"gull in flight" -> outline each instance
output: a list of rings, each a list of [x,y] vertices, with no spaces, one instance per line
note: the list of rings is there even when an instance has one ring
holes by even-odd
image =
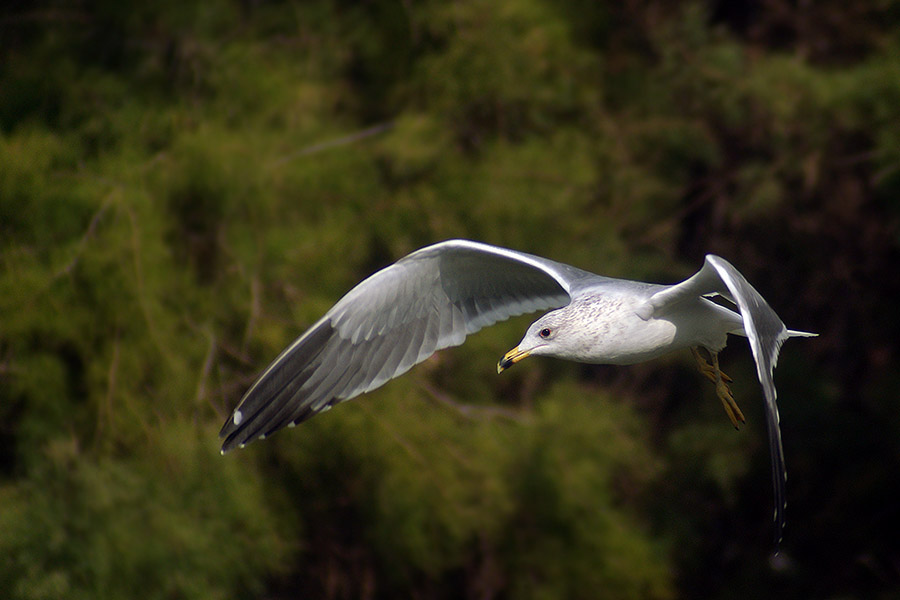
[[[604,277],[541,257],[473,241],[449,240],[417,250],[359,283],[275,359],[248,390],[221,431],[222,453],[306,420],[336,404],[375,389],[444,348],[461,345],[469,334],[512,316],[542,310],[550,310],[530,325],[521,342],[498,361],[498,373],[529,356],[551,356],[585,363],[630,364],[646,361],[678,349],[691,349],[702,374],[711,380],[730,420],[735,427],[745,420],[727,384],[732,380],[719,369],[718,353],[725,348],[728,333],[748,338],[765,401],[775,500],[776,544],[784,527],[786,474],[773,374],[781,344],[789,337],[816,335],[788,329],[763,298],[731,264],[716,255],[707,255],[701,269],[687,280],[670,286]],[[735,310],[709,300],[718,295],[735,305]],[[701,347],[709,355],[709,362],[700,352]]]

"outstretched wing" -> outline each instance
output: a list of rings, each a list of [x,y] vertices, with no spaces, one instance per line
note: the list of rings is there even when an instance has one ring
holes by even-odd
[[[274,360],[247,392],[220,432],[223,452],[307,419],[337,403],[375,389],[431,356],[436,350],[462,344],[467,335],[496,322],[523,313],[564,306],[569,303],[571,283],[591,274],[554,261],[489,245],[463,240],[449,240],[418,250],[362,281]]]
[[[814,334],[788,330],[776,313],[735,267],[719,256],[707,255],[703,266],[699,272],[683,282],[660,291],[650,297],[645,307],[651,315],[685,299],[718,294],[735,303],[739,309],[756,365],[758,377],[763,389],[766,402],[766,415],[773,479],[775,501],[776,543],[780,541],[785,521],[786,497],[786,472],[773,374],[780,348],[786,338],[797,335],[809,336]]]

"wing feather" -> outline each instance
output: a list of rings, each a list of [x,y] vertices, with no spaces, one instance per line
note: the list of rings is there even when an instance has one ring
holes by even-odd
[[[644,318],[663,312],[673,305],[688,299],[702,296],[721,295],[737,305],[744,325],[743,332],[748,338],[765,399],[767,425],[772,471],[775,507],[776,543],[780,542],[785,523],[786,501],[786,481],[787,477],[773,374],[780,348],[785,339],[793,335],[812,335],[801,332],[789,331],[776,313],[735,267],[720,257],[708,254],[700,271],[680,284],[667,287],[651,296],[638,312]]]
[[[249,389],[220,432],[223,452],[286,426],[301,422],[341,401],[372,390],[403,373],[438,350],[463,343],[467,335],[496,322],[529,311],[562,307],[570,302],[572,287],[592,274],[550,260],[489,245],[462,240],[450,240],[421,249],[365,279],[342,298],[323,317],[278,356]]]
[[[739,308],[744,322],[744,330],[748,338],[755,361],[759,380],[762,386],[766,403],[766,418],[769,441],[775,506],[774,515],[776,526],[776,544],[780,542],[785,524],[787,474],[780,428],[780,418],[776,401],[777,395],[773,375],[781,346],[788,335],[787,327],[761,296],[731,264],[717,256],[707,256],[707,262],[713,266],[723,280]]]

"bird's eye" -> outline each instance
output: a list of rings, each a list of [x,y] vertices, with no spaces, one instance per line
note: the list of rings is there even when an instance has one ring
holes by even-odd
[[[539,336],[544,339],[546,339],[550,337],[552,332],[549,328],[544,328],[539,332]]]

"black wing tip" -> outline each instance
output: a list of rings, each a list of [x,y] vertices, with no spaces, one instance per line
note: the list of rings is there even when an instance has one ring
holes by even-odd
[[[224,439],[221,449],[222,455],[236,448],[242,448],[252,441],[263,439],[283,428],[294,426],[323,410],[313,411],[308,405],[309,398],[301,400],[296,394],[311,374],[309,364],[321,353],[323,345],[330,339],[334,332],[334,328],[327,314],[279,355],[247,391],[231,415],[225,422],[219,432],[219,438]]]
[[[237,448],[243,449],[248,444],[254,441],[265,439],[275,431],[281,428],[276,428],[270,431],[263,433],[254,433],[249,430],[241,428],[224,435],[220,434],[220,437],[224,437],[225,439],[221,447],[221,454],[223,455]]]
[[[290,421],[281,421],[272,423],[267,427],[263,426],[261,434],[259,428],[251,427],[253,419],[245,419],[239,407],[234,413],[224,424],[219,434],[220,439],[224,438],[220,451],[223,455],[237,448],[242,449],[249,443],[266,439],[273,434],[285,428],[292,428],[320,413],[326,412],[333,406],[330,401],[317,411],[307,406],[302,412],[292,415]]]
[[[784,514],[788,504],[784,503],[780,508],[775,510],[775,516],[773,524],[775,529],[773,537],[773,544],[775,548],[775,554],[777,554],[781,548],[781,545],[784,540],[784,528],[787,527],[787,521]]]
[[[242,447],[247,443],[246,434],[242,425],[244,421],[243,413],[239,406],[224,423],[219,433],[219,438],[224,440],[222,444],[221,451],[223,455],[237,447]]]

